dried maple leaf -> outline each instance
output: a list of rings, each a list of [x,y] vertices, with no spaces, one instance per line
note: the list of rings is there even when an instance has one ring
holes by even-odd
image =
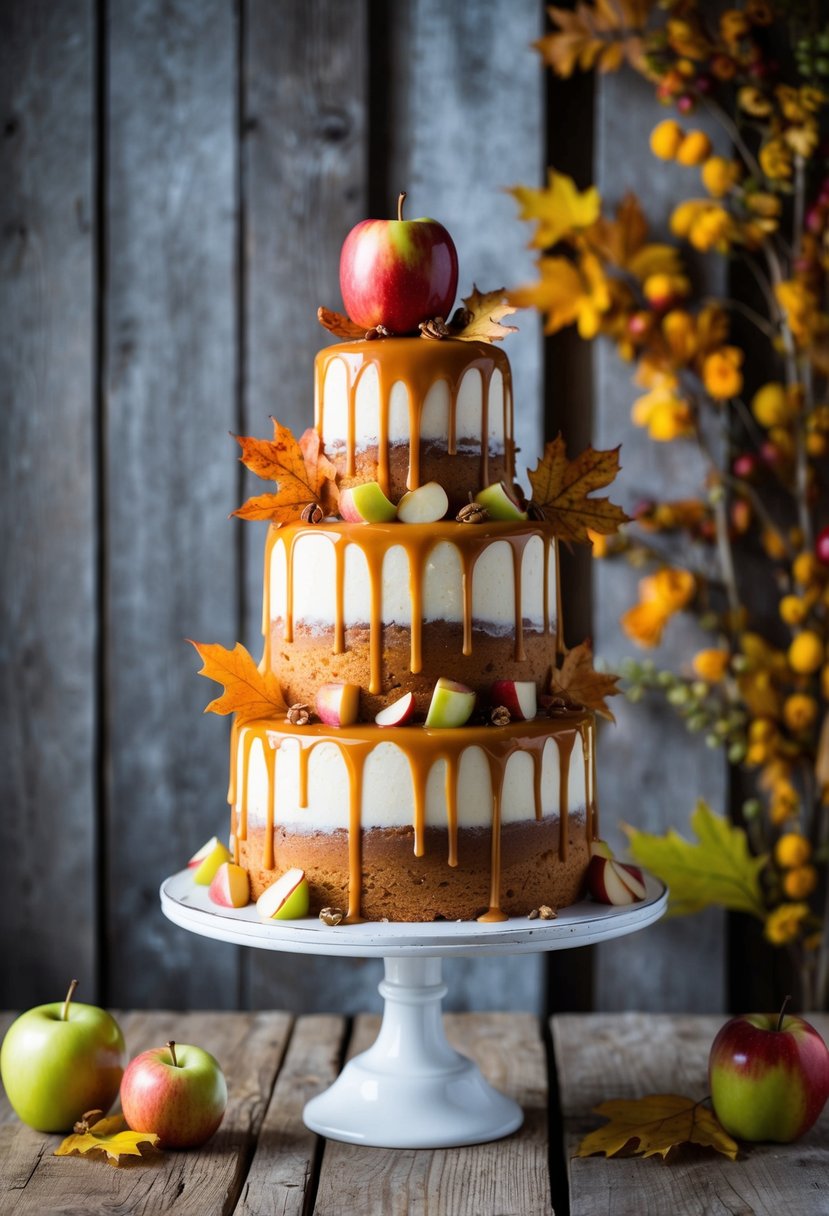
[[[560,668],[554,668],[551,675],[550,692],[564,699],[569,705],[592,710],[615,722],[615,717],[607,705],[605,698],[619,694],[620,690],[617,686],[619,676],[608,673],[597,672],[593,666],[592,646],[588,640],[568,651]]]
[[[129,1129],[123,1115],[114,1116],[89,1124],[89,1116],[100,1115],[100,1111],[86,1113],[82,1120],[75,1124],[75,1131],[63,1140],[53,1155],[61,1156],[77,1154],[84,1155],[104,1153],[108,1164],[118,1167],[123,1157],[142,1157],[141,1144],[156,1148],[160,1139],[155,1133],[135,1132]]]
[[[231,652],[219,644],[200,644],[188,638],[205,664],[198,673],[224,686],[223,694],[209,703],[203,711],[223,715],[235,713],[239,723],[286,713],[287,707],[280,687],[273,673],[260,671],[245,647],[238,643]]]
[[[317,318],[320,324],[335,336],[345,339],[358,340],[366,339],[366,329],[357,325],[344,315],[320,306],[317,312]]]
[[[587,528],[602,535],[614,534],[628,518],[624,511],[606,498],[589,498],[592,492],[611,483],[619,470],[619,448],[599,452],[589,447],[573,460],[568,460],[564,439],[560,436],[546,444],[543,456],[534,470],[527,470],[533,493],[532,500],[552,525],[557,536],[567,542],[589,542]]]
[[[594,1112],[607,1118],[608,1123],[584,1137],[580,1143],[576,1155],[582,1157],[602,1152],[608,1157],[620,1154],[648,1157],[658,1155],[665,1159],[673,1148],[689,1143],[711,1148],[733,1160],[738,1156],[738,1145],[722,1127],[712,1112],[699,1102],[674,1094],[657,1094],[635,1099],[619,1099],[607,1101],[594,1108]]]
[[[500,324],[503,318],[514,313],[517,309],[509,303],[505,288],[485,293],[480,292],[473,283],[472,293],[463,300],[464,309],[459,309],[449,328],[452,338],[468,341],[483,341],[489,343],[502,340],[508,333],[516,332],[516,327]]]
[[[517,186],[509,191],[521,206],[519,219],[537,222],[538,227],[531,241],[531,247],[548,248],[572,233],[588,228],[596,222],[600,215],[601,203],[599,192],[595,186],[579,193],[573,179],[550,168],[548,172],[548,182],[545,188],[539,189]]]
[[[638,71],[646,71],[643,35],[648,12],[653,5],[652,0],[596,0],[596,4],[578,3],[573,11],[552,7],[547,10],[551,20],[560,28],[535,43],[547,65],[560,77],[567,78],[578,68],[588,70],[594,67],[603,72],[618,70],[626,59]]]
[[[266,520],[278,525],[299,519],[307,505],[319,502],[329,512],[335,508],[337,500],[336,470],[322,451],[321,442],[315,430],[309,427],[298,442],[290,430],[274,419],[274,440],[267,440],[246,436],[235,436],[242,449],[241,462],[259,477],[277,482],[276,492],[252,497],[231,514],[247,520]]]

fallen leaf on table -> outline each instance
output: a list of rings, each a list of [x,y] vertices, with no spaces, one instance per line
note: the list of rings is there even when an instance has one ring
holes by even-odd
[[[700,1103],[679,1095],[650,1095],[637,1099],[618,1099],[607,1101],[594,1108],[595,1113],[606,1117],[610,1122],[582,1138],[576,1156],[583,1157],[602,1152],[610,1158],[626,1150],[625,1155],[653,1156],[658,1155],[665,1159],[672,1149],[687,1143],[712,1148],[733,1160],[738,1156],[738,1145],[721,1126],[713,1113]]]
[[[482,341],[490,343],[502,340],[511,332],[517,332],[516,327],[501,324],[503,318],[516,312],[516,308],[509,303],[505,287],[482,294],[473,283],[473,289],[471,295],[463,299],[463,308],[458,310],[449,326],[451,338],[467,341]]]
[[[290,429],[274,419],[274,440],[268,440],[247,436],[235,436],[242,449],[241,462],[259,477],[278,483],[276,491],[251,498],[231,514],[247,520],[266,520],[278,525],[300,519],[305,508],[319,502],[326,514],[332,513],[337,505],[336,469],[322,451],[321,439],[314,428],[308,428],[297,442]]]
[[[223,715],[235,713],[239,723],[288,712],[278,680],[272,673],[260,671],[250,655],[241,643],[237,643],[232,651],[218,644],[201,644],[189,639],[205,664],[198,673],[224,686],[223,694],[209,703],[203,711]]]
[[[560,668],[554,668],[551,675],[550,690],[554,696],[559,696],[572,706],[592,710],[615,722],[615,718],[604,698],[619,694],[620,690],[617,686],[620,676],[596,671],[593,666],[592,646],[588,640],[568,651]]]
[[[589,498],[594,491],[611,484],[619,469],[619,447],[601,452],[589,447],[573,460],[567,459],[564,439],[560,436],[546,444],[543,456],[534,470],[527,470],[532,489],[532,501],[555,530],[555,535],[566,542],[589,542],[588,528],[602,535],[614,534],[628,518],[624,511],[606,498]]]
[[[764,920],[765,910],[760,883],[760,874],[768,860],[765,855],[756,857],[750,851],[745,831],[713,812],[704,801],[699,800],[691,817],[690,824],[698,840],[691,843],[672,829],[663,836],[650,834],[624,825],[632,858],[669,886],[669,914],[691,914],[712,904],[736,911],[743,911]]]
[[[123,1157],[142,1157],[141,1144],[154,1148],[158,1145],[159,1137],[153,1133],[135,1132],[129,1129],[123,1115],[111,1116],[90,1124],[85,1114],[83,1119],[75,1125],[75,1131],[64,1139],[53,1155],[60,1156],[77,1154],[84,1155],[104,1153],[108,1164],[119,1166]],[[87,1112],[90,1116],[102,1112]]]

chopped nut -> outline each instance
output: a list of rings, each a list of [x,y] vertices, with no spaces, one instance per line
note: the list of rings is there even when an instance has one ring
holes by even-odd
[[[555,919],[557,916],[557,911],[547,905],[542,905],[538,910],[540,918],[547,920]]]
[[[556,717],[563,713],[568,712],[569,707],[567,701],[561,697],[552,697],[547,706],[547,715],[550,717]]]
[[[344,920],[344,913],[340,908],[326,907],[321,910],[319,914],[319,918],[326,926],[333,927],[338,925]]]
[[[539,918],[539,911],[536,907],[528,913],[527,918],[529,920],[534,920]]]
[[[449,336],[450,332],[443,317],[439,316],[419,324],[419,329],[423,338],[440,340]]]
[[[486,507],[474,502],[470,502],[461,508],[456,516],[456,521],[461,523],[474,524],[486,522],[489,518],[489,513]]]
[[[311,712],[307,704],[297,703],[290,706],[287,713],[287,719],[290,724],[301,726],[308,724],[311,719]]]
[[[530,520],[536,522],[542,522],[546,518],[543,508],[533,501],[531,500],[526,503],[525,509]]]
[[[392,332],[382,325],[379,325],[365,332],[365,339],[366,341],[390,337],[393,336]]]
[[[316,524],[322,521],[325,513],[319,503],[314,502],[308,504],[303,510],[300,517],[303,522],[311,524]]]
[[[506,726],[511,720],[511,714],[507,707],[501,705],[493,708],[490,714],[490,722],[496,726]]]

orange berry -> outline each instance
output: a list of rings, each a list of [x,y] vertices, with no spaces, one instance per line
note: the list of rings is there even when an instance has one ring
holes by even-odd
[[[675,154],[677,162],[686,166],[694,166],[702,164],[711,154],[711,145],[709,137],[703,132],[699,130],[691,130],[682,140]]]
[[[806,606],[803,600],[799,597],[795,595],[787,595],[782,598],[779,604],[779,612],[780,616],[785,623],[793,626],[797,626],[803,623],[807,614]]]
[[[792,572],[795,582],[804,587],[815,581],[820,572],[817,560],[812,553],[804,552],[797,555],[792,565]]]
[[[783,877],[783,889],[788,898],[797,900],[806,898],[814,891],[818,880],[817,869],[812,865],[804,865],[791,870]]]
[[[795,693],[786,698],[783,707],[783,718],[786,725],[790,730],[796,733],[806,730],[815,722],[818,711],[818,705],[813,697],[800,693]]]

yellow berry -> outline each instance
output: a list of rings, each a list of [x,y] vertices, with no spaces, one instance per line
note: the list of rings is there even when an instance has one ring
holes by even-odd
[[[814,581],[817,576],[820,572],[816,558],[810,553],[804,552],[797,555],[792,565],[792,571],[795,581],[802,586],[807,586]]]
[[[817,431],[812,431],[806,435],[805,445],[808,455],[814,458],[823,458],[829,451],[829,442],[825,434]]]
[[[783,889],[789,899],[802,899],[808,897],[814,890],[817,884],[818,876],[816,868],[812,865],[804,865],[791,870],[783,877]]]
[[[712,683],[717,683],[723,679],[727,672],[730,659],[730,654],[727,650],[712,648],[699,651],[693,659],[693,670],[697,676]]]
[[[787,657],[790,668],[796,673],[808,675],[814,673],[822,666],[824,657],[824,649],[822,641],[818,634],[810,630],[806,630],[799,634],[793,641],[789,647]]]
[[[789,696],[783,704],[783,718],[788,728],[795,733],[806,730],[814,723],[818,712],[818,705],[813,697],[800,693],[796,693]]]
[[[779,604],[779,614],[783,621],[789,625],[796,626],[801,625],[807,614],[806,606],[800,597],[793,595],[787,595],[782,598]]]
[[[718,199],[724,197],[734,185],[739,175],[739,169],[735,162],[721,156],[712,156],[705,160],[701,169],[701,178],[705,188],[711,196]]]
[[[776,728],[774,722],[768,718],[756,718],[750,722],[748,733],[752,743],[763,743],[768,742],[773,738],[776,733]]]
[[[755,393],[751,403],[752,412],[760,425],[767,428],[784,425],[790,420],[790,409],[784,386],[778,382],[769,382],[763,386]]]
[[[785,832],[777,841],[774,850],[774,855],[777,865],[782,868],[802,867],[809,859],[811,855],[811,844],[800,832]]]
[[[821,671],[821,695],[825,701],[829,701],[829,664],[826,664]]]
[[[673,160],[676,156],[678,150],[683,141],[684,135],[682,129],[674,119],[667,119],[657,125],[650,134],[650,148],[654,155],[661,159],[668,160]]]
[[[698,130],[691,130],[682,140],[675,154],[675,159],[681,164],[687,166],[695,166],[700,164],[711,155],[711,145],[709,137],[703,132]]]

